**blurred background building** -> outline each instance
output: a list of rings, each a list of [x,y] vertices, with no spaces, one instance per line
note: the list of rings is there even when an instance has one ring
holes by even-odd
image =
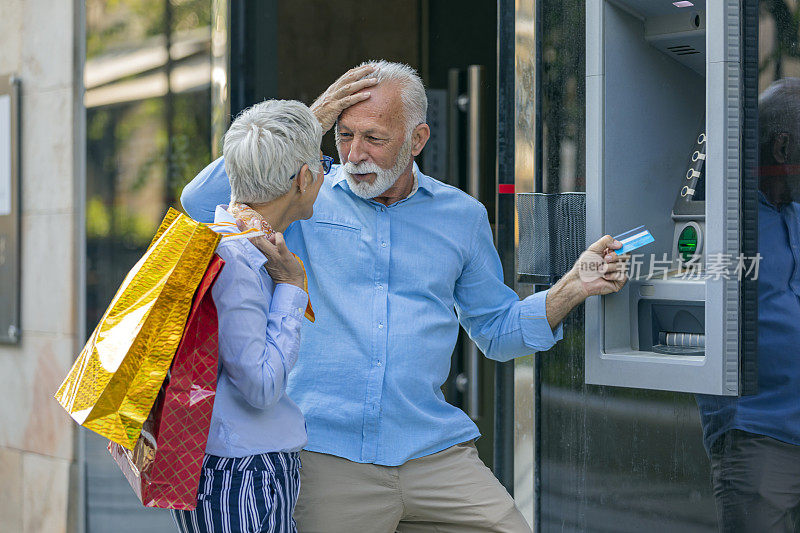
[[[515,276],[514,205],[498,205],[498,175],[516,175],[517,191],[585,192],[585,5],[583,0],[398,0],[375,2],[332,0],[3,0],[0,4],[0,76],[16,74],[21,86],[19,246],[0,253],[21,265],[19,282],[0,287],[4,299],[20,303],[19,341],[0,344],[0,488],[0,532],[19,533],[172,531],[171,517],[164,511],[142,508],[106,452],[104,439],[76,427],[52,396],[129,269],[139,259],[168,206],[177,207],[181,188],[221,152],[219,141],[233,114],[265,98],[293,98],[309,103],[346,69],[370,58],[407,62],[419,70],[429,90],[432,139],[421,160],[425,172],[466,190],[467,116],[463,101],[470,66],[480,66],[481,133],[481,184],[470,192],[486,204],[496,232],[508,283],[526,295],[535,285]],[[515,495],[518,506],[539,531],[715,531],[716,519],[696,405],[692,395],[585,385],[583,374],[583,316],[580,308],[567,319],[564,341],[551,351],[501,366],[481,358],[476,373],[467,373],[468,344],[462,341],[454,355],[452,378],[445,387],[449,400],[472,410],[484,437],[477,443],[484,460]],[[761,0],[761,89],[781,76],[800,74],[798,31],[800,9],[794,0]],[[513,67],[509,84],[508,57],[519,66],[538,62],[538,79],[526,80],[533,97],[515,101]],[[336,154],[329,135],[322,145],[326,154]],[[513,127],[530,129],[513,143]],[[503,155],[513,151],[511,167]]]

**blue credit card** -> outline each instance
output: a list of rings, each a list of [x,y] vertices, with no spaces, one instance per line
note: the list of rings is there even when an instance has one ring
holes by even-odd
[[[655,239],[648,230],[647,231],[643,225],[636,228],[632,229],[614,237],[614,239],[623,244],[622,248],[614,251],[618,254],[624,254],[639,248],[654,241]]]

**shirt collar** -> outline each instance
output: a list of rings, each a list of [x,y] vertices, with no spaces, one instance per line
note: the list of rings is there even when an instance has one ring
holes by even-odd
[[[776,205],[769,201],[765,194],[760,190],[758,192],[759,202],[763,205],[771,209],[776,212],[785,212],[794,211],[800,209],[800,205],[798,202],[792,201],[787,204],[783,204],[779,210]]]
[[[412,171],[415,179],[415,183],[410,194],[406,199],[414,195],[419,190],[424,191],[431,196],[434,196],[431,178],[425,175],[420,171],[416,161],[414,161]],[[331,180],[332,187],[338,185],[350,191],[346,178],[346,174],[342,169],[342,165],[333,165],[334,170],[330,178]]]
[[[764,193],[760,190],[758,190],[758,195],[759,203],[768,207],[772,208],[773,210],[777,210],[775,206],[767,199]]]
[[[241,243],[245,250],[248,263],[256,270],[260,268],[267,262],[267,258],[246,238],[235,239]],[[235,218],[227,211],[228,205],[218,205],[215,210],[214,223],[226,222],[235,224]],[[221,226],[213,226],[212,229],[222,235],[234,233],[238,233],[239,229],[236,226],[225,225]],[[222,242],[225,242],[224,237]]]

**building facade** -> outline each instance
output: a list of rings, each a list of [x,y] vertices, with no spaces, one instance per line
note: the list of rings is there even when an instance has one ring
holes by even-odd
[[[6,250],[8,261],[19,261],[21,274],[18,286],[3,286],[3,306],[13,305],[18,293],[21,313],[19,342],[0,345],[0,386],[4,400],[0,406],[0,477],[3,487],[0,505],[0,531],[32,533],[82,531],[83,503],[82,467],[77,429],[52,397],[81,347],[84,339],[84,277],[85,249],[84,234],[85,162],[82,81],[84,54],[84,11],[81,1],[47,2],[12,0],[0,4],[0,32],[3,52],[0,56],[0,75],[16,75],[20,84],[20,193],[19,216],[20,248]]]

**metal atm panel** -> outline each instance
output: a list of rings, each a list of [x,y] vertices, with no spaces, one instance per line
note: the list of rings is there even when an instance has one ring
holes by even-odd
[[[678,253],[702,266],[690,275],[672,273],[658,278],[631,280],[620,293],[586,300],[586,383],[723,395],[739,395],[739,282],[710,273],[708,258],[740,256],[741,70],[739,0],[697,2],[688,10],[667,3],[648,0],[588,0],[586,5],[587,175],[587,244],[606,234],[616,234],[643,224],[656,239],[646,250],[653,257],[676,261]],[[693,190],[698,178],[687,165],[688,155],[704,163],[705,198],[683,204],[675,194]]]

